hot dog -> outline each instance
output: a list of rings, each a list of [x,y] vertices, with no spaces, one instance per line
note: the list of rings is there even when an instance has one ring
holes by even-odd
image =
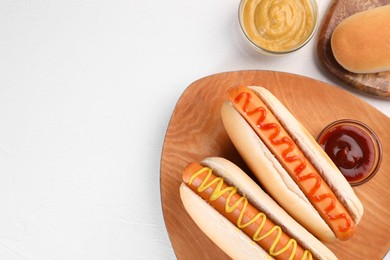
[[[335,239],[346,240],[353,236],[355,229],[363,214],[363,206],[351,187],[337,168],[305,129],[281,103],[267,90],[261,87],[236,87],[228,90],[228,99],[221,108],[221,117],[226,130],[233,143],[249,167],[265,189],[290,215],[318,238],[325,241],[331,241]]]
[[[195,222],[206,235],[233,259],[336,259],[335,255],[317,239],[294,220],[282,209],[247,175],[238,167],[226,159],[214,157],[204,159],[200,164],[192,162],[183,170],[183,182],[180,187],[180,195],[185,208]]]

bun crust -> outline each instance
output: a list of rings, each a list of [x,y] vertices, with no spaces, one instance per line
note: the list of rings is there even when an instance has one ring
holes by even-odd
[[[266,146],[247,122],[233,106],[230,101],[226,101],[221,108],[222,121],[231,140],[238,151],[254,174],[268,193],[294,218],[313,234],[321,240],[329,242],[336,239],[335,234],[316,210],[273,154]],[[363,213],[363,206],[351,187],[344,177],[322,149],[308,132],[280,102],[277,98],[272,95],[269,91],[261,87],[248,87],[256,93],[273,113],[311,162],[325,181],[349,212],[356,225],[360,220]]]
[[[250,87],[254,92],[259,95],[266,104],[277,117],[284,127],[290,134],[299,147],[303,150],[305,154],[314,166],[342,203],[347,209],[356,224],[359,223],[363,215],[364,209],[362,203],[357,197],[351,186],[329,157],[311,135],[280,102],[275,96],[265,88],[257,87]]]
[[[340,65],[350,72],[359,73],[373,73],[386,71],[390,71],[390,20],[390,5],[386,5],[369,10],[357,13],[343,20],[335,29],[331,38],[331,47],[335,58]]]
[[[266,214],[276,224],[282,227],[289,235],[293,237],[304,247],[310,250],[316,259],[337,259],[335,255],[325,246],[311,234],[301,226],[292,218],[271,198],[245,173],[236,165],[225,159],[217,157],[210,157],[201,162],[202,165],[212,168],[215,174],[225,179],[227,183],[236,187],[240,193],[245,195],[251,203],[258,209]],[[186,209],[195,222],[207,236],[231,257],[234,259],[251,259],[255,257],[258,259],[272,259],[269,255],[241,231],[231,223],[183,183],[180,188],[180,195]]]
[[[210,239],[228,255],[233,259],[273,259],[259,246],[251,241],[252,240],[232,224],[229,220],[225,218],[216,210],[195,193],[186,185],[183,182],[180,187],[180,193],[181,199],[186,210],[197,225]]]
[[[234,145],[248,166],[264,188],[282,208],[283,208],[295,219],[313,234],[321,240],[330,242],[336,239],[335,235],[326,223],[321,217],[297,185],[292,179],[283,167],[240,114],[233,107],[229,102],[225,102],[221,108],[222,121],[229,136]]]

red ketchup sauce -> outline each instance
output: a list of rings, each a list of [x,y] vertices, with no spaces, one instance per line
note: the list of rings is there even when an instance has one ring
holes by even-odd
[[[290,135],[282,128],[280,123],[275,116],[260,99],[255,99],[256,94],[252,93],[250,89],[243,88],[242,92],[235,93],[230,97],[235,107],[248,122],[270,150],[275,150],[275,157],[284,165],[286,170],[294,180],[305,193],[314,206],[328,223],[337,222],[331,227],[340,240],[348,240],[352,234],[355,226],[350,216],[340,202],[336,198],[335,194],[328,188],[326,182],[323,182],[319,174],[311,163],[306,158],[298,146],[296,146]],[[315,180],[308,185],[306,181],[310,179]],[[298,164],[291,165],[294,161],[299,163]]]
[[[348,124],[338,124],[340,125],[335,125],[324,132],[319,138],[318,142],[348,181],[352,184],[357,183],[369,177],[375,168],[378,162],[377,155],[377,149],[375,146],[373,139],[368,132],[357,126]]]

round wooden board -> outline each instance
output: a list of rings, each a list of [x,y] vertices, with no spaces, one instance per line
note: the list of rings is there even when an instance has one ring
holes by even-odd
[[[341,259],[381,259],[390,248],[390,199],[390,155],[390,121],[388,117],[365,102],[341,89],[319,81],[305,77],[286,73],[267,71],[239,71],[218,74],[206,77],[191,84],[182,95],[177,103],[168,127],[162,152],[161,165],[161,197],[165,223],[174,249],[178,259],[228,259],[228,257],[201,232],[186,212],[181,202],[179,194],[179,187],[181,183],[181,170],[191,161],[198,162],[207,156],[221,156],[230,160],[247,170],[228,137],[223,127],[220,117],[219,110],[225,99],[226,91],[229,87],[240,85],[259,85],[268,89],[288,108],[313,136],[317,136],[326,125],[338,119],[347,118],[359,120],[370,126],[377,134],[382,142],[384,155],[381,167],[375,177],[365,184],[354,188],[365,207],[365,213],[354,237],[346,242],[337,241],[326,245]]]
[[[374,73],[358,74],[349,72],[339,65],[333,55],[330,42],[332,33],[338,24],[346,18],[356,13],[385,5],[390,4],[390,0],[357,0],[352,2],[349,0],[333,0],[323,19],[317,42],[317,52],[319,59],[324,67],[334,76],[349,86],[367,94],[387,99],[390,99],[390,71],[378,73]]]

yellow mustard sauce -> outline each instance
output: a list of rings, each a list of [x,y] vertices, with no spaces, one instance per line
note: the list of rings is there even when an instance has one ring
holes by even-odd
[[[311,35],[315,26],[316,18],[310,0],[247,0],[242,3],[240,11],[241,25],[247,37],[256,45],[266,50],[274,52],[286,52],[295,49],[307,40]]]
[[[238,228],[242,229],[254,223],[257,219],[261,218],[261,223],[252,237],[252,240],[257,242],[262,240],[269,236],[276,231],[277,235],[268,253],[272,256],[277,256],[282,254],[286,251],[292,246],[292,251],[289,259],[294,259],[296,253],[297,243],[295,239],[290,239],[286,245],[278,251],[274,251],[279,242],[280,238],[282,234],[282,230],[280,226],[276,225],[263,235],[261,237],[260,234],[266,221],[267,217],[263,212],[259,212],[251,219],[245,223],[242,221],[248,204],[248,200],[245,196],[241,196],[236,202],[231,205],[230,201],[232,196],[237,193],[237,188],[228,185],[225,189],[221,189],[224,184],[224,180],[220,177],[216,177],[211,181],[209,181],[210,177],[212,174],[212,168],[205,167],[200,170],[194,173],[189,180],[190,186],[196,178],[203,173],[207,171],[207,175],[197,189],[199,193],[204,191],[216,184],[215,188],[211,194],[210,201],[215,201],[226,193],[228,194],[225,205],[225,212],[230,213],[237,209],[240,204],[243,203],[237,223],[235,223]],[[301,260],[312,260],[312,256],[311,251],[305,250]]]

